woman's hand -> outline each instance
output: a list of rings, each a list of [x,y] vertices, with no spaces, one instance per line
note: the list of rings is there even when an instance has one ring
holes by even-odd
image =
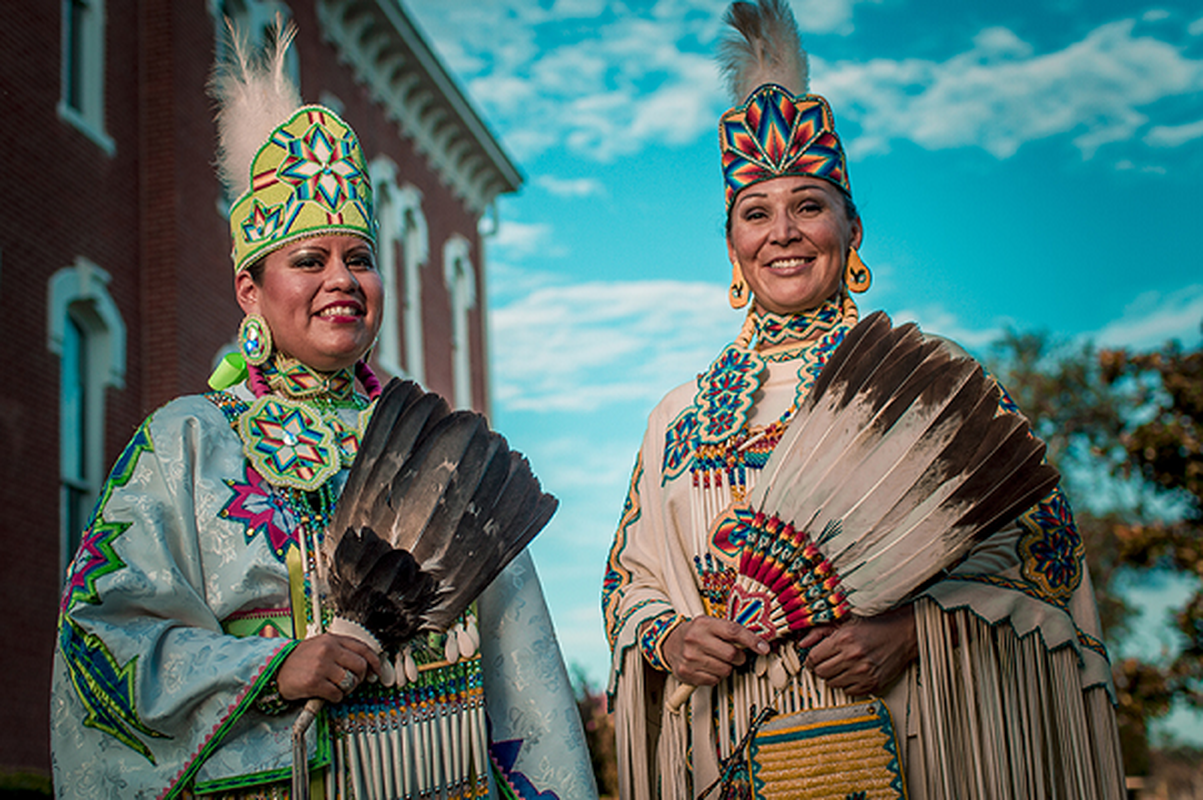
[[[862,695],[881,692],[893,682],[917,656],[917,640],[913,609],[909,605],[869,618],[854,617],[836,625],[815,627],[799,643],[799,648],[812,648],[806,660],[806,666],[832,686],[840,688],[852,695]]]
[[[728,620],[705,616],[699,616],[685,622],[674,629],[665,640],[662,651],[674,675],[682,682],[695,686],[716,684],[730,673],[734,667],[746,661],[745,649],[765,655],[770,649],[768,643],[744,627]]]
[[[380,660],[370,647],[355,638],[326,633],[303,641],[294,648],[281,665],[277,674],[280,695],[286,700],[298,700],[320,698],[333,703],[339,702],[371,673],[379,674]],[[349,685],[345,681],[349,671],[354,677],[354,683]]]

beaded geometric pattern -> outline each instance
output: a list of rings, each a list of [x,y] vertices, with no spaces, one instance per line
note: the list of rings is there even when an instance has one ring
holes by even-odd
[[[1066,603],[1082,581],[1085,545],[1079,533],[1067,499],[1058,487],[1050,496],[1038,503],[1018,519],[1027,533],[1019,539],[1018,548],[1024,577],[1038,586],[1046,597]]]
[[[758,332],[788,339],[800,333],[810,336],[819,331],[827,332],[786,352],[767,356],[731,343],[707,370],[697,376],[698,391],[692,404],[683,410],[666,429],[661,484],[678,477],[688,466],[696,483],[709,484],[711,471],[727,471],[729,485],[735,486],[744,483],[744,470],[761,468],[832,353],[852,326],[841,314],[838,304],[828,301],[812,312],[757,321]],[[799,361],[795,401],[782,417],[765,428],[751,447],[744,446],[750,437],[746,414],[760,385],[765,363],[787,357]]]
[[[726,193],[726,205],[729,210],[739,191],[755,183],[785,175],[807,175],[830,180],[850,196],[844,151],[834,129],[834,119],[827,101],[818,95],[793,96],[789,91],[772,83],[757,88],[744,105],[730,109],[720,120],[719,133]]]
[[[773,638],[843,618],[851,609],[841,588],[839,575],[806,531],[785,523],[776,516],[767,517],[761,512],[752,513],[745,504],[735,504],[716,524],[712,531],[713,549],[721,554],[739,551],[737,574],[728,602],[727,617],[767,639]]]
[[[323,233],[350,233],[375,242],[376,230],[372,191],[363,152],[353,131],[336,113],[320,105],[301,108],[275,130],[267,142],[260,148],[250,168],[251,189],[235,202],[230,212],[234,266],[237,272],[263,255],[293,240]]]
[[[285,493],[264,479],[251,465],[246,464],[244,480],[223,479],[234,494],[218,513],[220,518],[242,522],[245,526],[245,536],[248,543],[258,536],[264,537],[276,558],[282,563],[286,563],[286,557],[289,549],[296,546],[296,531],[299,521]]]
[[[240,419],[240,432],[245,454],[257,471],[273,483],[311,491],[316,489],[342,468],[341,453],[333,430],[312,407],[297,401],[269,395],[258,399]]]
[[[137,657],[120,664],[99,635],[87,632],[74,620],[74,611],[80,603],[96,605],[102,602],[94,585],[101,576],[126,568],[114,549],[114,543],[132,523],[107,521],[104,516],[108,500],[115,488],[129,484],[141,455],[154,452],[147,421],[137,431],[116,462],[102,492],[93,517],[83,534],[80,547],[68,569],[60,606],[58,642],[72,686],[87,712],[82,724],[110,735],[153,762],[151,751],[140,737],[157,738],[164,736],[143,724],[138,711],[135,692]]]
[[[626,546],[631,526],[640,519],[642,513],[638,486],[643,474],[642,452],[640,453],[632,472],[627,495],[613,544],[608,557],[602,590],[602,604],[606,619],[606,630],[611,648],[615,646],[615,638],[620,627],[619,620],[615,618],[618,604],[610,602],[612,596],[622,586],[628,584],[631,578],[630,572],[621,565],[621,557]]]
[[[887,708],[881,700],[874,699],[856,704],[811,710],[771,721],[758,730],[749,746],[748,760],[750,764],[752,799],[763,800],[901,800],[907,797],[894,728]]]
[[[760,347],[773,346],[792,340],[806,340],[812,338],[815,333],[832,329],[841,320],[842,310],[840,303],[830,298],[812,311],[804,314],[778,314],[770,312],[759,312],[755,318],[757,336]]]
[[[325,394],[330,400],[341,401],[351,401],[354,397],[354,379],[352,370],[348,368],[329,373],[323,373],[313,370],[298,360],[279,355],[263,367],[264,376],[273,389],[289,397],[296,399],[310,398]]]
[[[760,384],[760,376],[765,368],[765,362],[756,352],[732,344],[725,349],[708,371],[698,376],[698,391],[694,400],[699,426],[697,436],[700,443],[721,443],[741,427],[753,402],[753,394]]]

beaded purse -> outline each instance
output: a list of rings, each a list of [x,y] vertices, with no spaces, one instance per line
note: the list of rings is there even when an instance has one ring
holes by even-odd
[[[808,710],[773,719],[759,727],[747,746],[748,775],[752,799],[761,800],[904,800],[907,796],[898,743],[888,709],[883,701],[875,698],[853,704]]]

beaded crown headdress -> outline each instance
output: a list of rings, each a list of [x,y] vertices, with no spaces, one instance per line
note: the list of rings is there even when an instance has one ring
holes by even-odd
[[[739,191],[753,184],[784,175],[804,175],[826,179],[851,196],[844,151],[836,133],[831,108],[823,97],[806,93],[808,85],[807,54],[802,48],[796,22],[785,0],[758,0],[732,3],[724,19],[734,33],[720,45],[720,63],[735,105],[722,116],[718,128],[728,211]]]
[[[302,106],[298,92],[285,71],[285,54],[295,34],[294,26],[283,27],[279,20],[263,54],[252,56],[242,35],[231,26],[227,59],[217,64],[209,90],[218,103],[217,119],[219,132],[218,173],[230,194],[238,198],[230,207],[230,225],[233,242],[232,256],[236,272],[291,241],[327,233],[345,233],[359,236],[374,244],[377,230],[371,185],[363,152],[354,131],[334,110],[318,105]]]

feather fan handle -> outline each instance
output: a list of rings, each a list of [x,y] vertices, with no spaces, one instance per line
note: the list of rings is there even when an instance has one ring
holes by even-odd
[[[734,2],[728,10],[723,21],[733,30],[719,45],[719,64],[733,101],[737,105],[744,102],[755,89],[769,83],[780,85],[795,95],[804,95],[808,89],[808,58],[802,46],[796,22],[786,0],[755,0],[755,2]]]
[[[300,94],[287,73],[285,60],[288,48],[296,34],[296,26],[290,22],[286,26],[278,14],[265,51],[260,57],[251,53],[245,33],[227,19],[225,56],[216,64],[208,85],[210,95],[217,103],[218,147],[217,156],[218,176],[231,196],[240,197],[250,189],[250,168],[255,155],[277,126],[286,120],[301,104]]]

